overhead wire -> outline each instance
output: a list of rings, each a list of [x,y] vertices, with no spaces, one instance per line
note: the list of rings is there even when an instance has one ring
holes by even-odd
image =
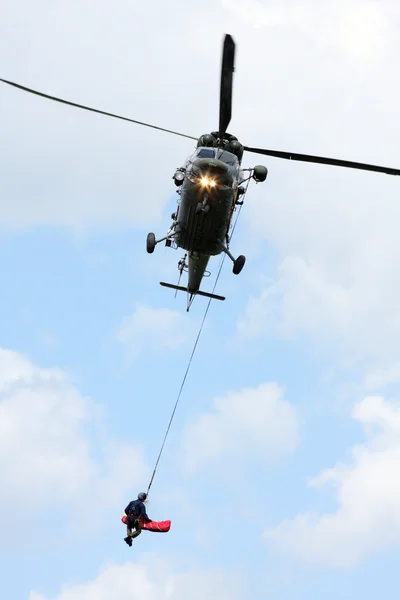
[[[185,385],[186,381],[198,344],[209,310],[211,304],[212,298],[210,298],[207,304],[193,347],[181,385],[171,415],[163,440],[147,490],[147,494],[148,494],[152,485],[164,448],[176,411]],[[213,295],[217,285],[226,256],[225,253],[221,261],[214,284],[212,291]],[[230,239],[232,239],[242,207],[240,204],[234,223]],[[248,179],[243,198],[245,198],[249,184],[249,180]]]

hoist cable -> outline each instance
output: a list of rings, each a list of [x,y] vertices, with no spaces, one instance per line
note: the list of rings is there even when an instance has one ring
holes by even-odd
[[[151,479],[147,490],[147,494],[148,494],[154,479],[156,472],[164,447],[180,398],[187,378],[194,355],[199,341],[208,312],[211,302],[211,298],[210,298],[207,305],[199,330],[188,363],[180,388],[169,422],[158,456]],[[214,293],[216,285],[218,281],[222,268],[225,258],[225,254],[222,259],[218,273],[214,284],[212,293]]]
[[[152,485],[163,450],[177,409],[183,390],[191,365],[205,322],[212,300],[210,297],[206,308],[204,314],[188,363],[180,388],[163,440],[156,462],[147,490],[147,494],[148,494]],[[226,256],[226,254],[224,254],[215,280],[212,292],[214,294],[215,289],[219,279]],[[236,226],[242,207],[242,205],[240,205],[232,230],[231,239],[235,230]],[[243,197],[245,197],[249,183],[248,181]]]

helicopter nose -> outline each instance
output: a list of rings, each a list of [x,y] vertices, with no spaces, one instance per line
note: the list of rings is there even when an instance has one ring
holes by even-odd
[[[228,166],[222,161],[210,158],[200,158],[194,162],[194,166],[197,176],[214,181],[216,185],[224,185],[231,186],[233,181],[231,174],[229,173]]]
[[[199,158],[194,162],[194,166],[200,171],[206,171],[211,174],[219,175],[223,175],[228,172],[228,168],[226,164],[220,160],[209,158]]]

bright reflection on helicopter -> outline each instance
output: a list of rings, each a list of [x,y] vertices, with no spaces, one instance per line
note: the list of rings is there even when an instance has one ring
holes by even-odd
[[[201,183],[203,186],[207,186],[209,185],[211,187],[215,187],[216,183],[215,181],[210,179],[206,177],[202,177],[201,179]]]

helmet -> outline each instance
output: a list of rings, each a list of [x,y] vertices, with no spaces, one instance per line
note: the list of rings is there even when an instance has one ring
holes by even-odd
[[[142,492],[138,494],[138,500],[142,501],[142,502],[146,500],[147,496],[147,494],[143,492]]]

